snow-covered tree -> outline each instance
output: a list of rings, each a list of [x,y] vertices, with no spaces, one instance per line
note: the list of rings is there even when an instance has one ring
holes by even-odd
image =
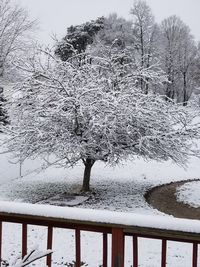
[[[197,47],[197,54],[195,60],[195,66],[193,74],[194,74],[194,78],[195,84],[197,88],[200,88],[200,41]]]
[[[179,17],[175,16],[170,16],[164,20],[161,24],[162,36],[162,48],[163,68],[167,74],[170,82],[166,84],[166,94],[167,98],[176,99],[177,101],[186,103],[189,98],[194,87],[194,78],[193,76],[196,53],[196,47],[193,36],[192,36],[189,28]]]
[[[91,44],[93,41],[94,37],[97,33],[99,31],[104,27],[104,17],[101,17],[94,20],[84,23],[80,25],[73,26],[73,25],[68,28],[67,29],[67,35],[59,42],[57,44],[55,52],[60,58],[64,61],[72,57],[72,55],[76,54],[76,53],[80,54],[85,52],[87,45]]]
[[[116,13],[114,13],[109,15],[109,16],[104,18],[102,30],[101,28],[98,33],[94,36],[94,43],[98,43],[99,42],[104,45],[110,46],[112,45],[114,41],[116,41],[116,45],[118,45],[119,49],[123,49],[128,46],[132,45],[134,42],[133,31],[132,26],[132,22],[125,19],[121,17],[118,17]]]
[[[86,51],[88,51],[96,56],[100,56],[100,57],[105,53],[107,53],[104,48],[109,46],[111,48],[109,49],[119,50],[117,51],[122,54],[120,58],[121,62],[123,62],[123,58],[124,50],[129,50],[130,58],[132,61],[134,57],[134,45],[133,47],[134,41],[133,35],[132,22],[128,21],[121,17],[119,17],[114,13],[109,15],[109,16],[104,18],[104,22],[103,27],[94,37],[93,43],[87,47]],[[126,58],[128,56],[127,52],[126,54]]]
[[[30,33],[35,29],[36,23],[30,19],[26,10],[18,5],[12,0],[0,0],[0,76],[3,76],[5,69],[10,62],[10,56],[14,54],[20,53],[25,50],[25,48],[30,40]]]
[[[0,87],[0,124],[1,126],[5,126],[8,122],[8,116],[7,112],[5,108],[6,98],[5,98],[3,93],[3,89],[4,88]],[[0,126],[0,130],[1,132],[1,128]]]
[[[149,68],[136,68],[134,60],[130,62],[130,55],[124,49],[123,64],[120,59],[121,55],[117,49],[104,48],[103,57],[96,57],[86,54],[84,64],[71,64],[72,60],[64,61],[59,60],[49,51],[45,50],[42,54],[38,53],[27,62],[18,61],[18,65],[24,72],[24,81],[16,84],[15,90],[19,92],[17,97],[9,104],[12,112],[11,125],[7,128],[11,136],[9,143],[9,147],[23,158],[54,155],[65,166],[72,166],[81,160],[85,166],[82,190],[87,192],[90,188],[90,175],[93,164],[99,160],[112,164],[117,163],[130,157],[141,156],[147,159],[166,160],[171,159],[177,163],[184,164],[188,154],[197,152],[192,150],[192,141],[199,136],[199,124],[191,125],[195,112],[167,101],[155,94],[144,94],[138,86],[138,81],[142,78],[148,78],[153,84],[163,83],[165,77]]]
[[[191,35],[189,27],[186,26],[183,30],[184,33],[184,37],[180,43],[179,52],[179,66],[178,64],[180,75],[180,88],[178,92],[179,99],[178,100],[184,104],[182,105],[187,105],[187,103],[195,87],[195,77],[194,73],[196,68],[196,64],[197,50],[193,36]]]
[[[133,33],[134,45],[137,57],[140,61],[141,67],[143,68],[147,68],[154,64],[158,59],[159,31],[158,27],[155,21],[154,17],[150,8],[145,1],[139,0],[135,0],[131,9],[131,13],[133,20]],[[140,82],[142,91],[147,94],[149,90],[149,85],[148,81],[141,80]]]

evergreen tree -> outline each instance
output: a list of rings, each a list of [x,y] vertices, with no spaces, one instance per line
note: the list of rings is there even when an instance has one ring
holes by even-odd
[[[91,21],[83,24],[74,26],[70,26],[67,30],[67,34],[63,39],[61,42],[59,42],[55,51],[55,54],[59,56],[63,61],[65,61],[69,58],[75,53],[79,54],[85,52],[87,45],[92,43],[95,35],[98,31],[104,27],[104,17],[101,17]]]
[[[3,94],[3,89],[4,88],[0,87],[0,121],[1,125],[6,126],[4,125],[8,124],[8,116],[7,111],[6,111],[4,106],[6,101],[6,100]]]

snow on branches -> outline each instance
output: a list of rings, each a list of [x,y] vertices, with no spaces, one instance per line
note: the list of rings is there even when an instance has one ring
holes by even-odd
[[[15,259],[14,260],[12,263],[8,263],[8,262],[4,260],[0,260],[1,263],[2,261],[2,267],[6,266],[15,267],[24,267],[30,265],[31,263],[36,261],[53,253],[53,251],[49,249],[45,251],[39,251],[37,246],[31,250],[22,260],[20,256]]]
[[[152,93],[144,94],[138,85],[138,80],[145,76],[152,83],[161,83],[167,80],[160,72],[152,69],[138,69],[137,65],[126,52],[118,52],[114,49],[110,49],[108,53],[98,57],[87,54],[76,56],[64,62],[57,58],[48,50],[38,52],[27,62],[17,62],[18,67],[24,71],[24,78],[23,82],[16,84],[14,89],[20,93],[10,103],[12,117],[9,131],[12,137],[9,143],[10,148],[15,152],[19,152],[23,159],[40,155],[55,155],[66,164],[73,165],[82,160],[85,165],[90,164],[90,169],[86,176],[90,175],[91,168],[95,161],[100,160],[111,163],[117,163],[121,160],[129,157],[140,156],[148,159],[165,160],[171,159],[179,164],[184,164],[187,154],[194,153],[192,143],[194,138],[199,137],[199,124],[191,124],[196,112],[166,100],[161,96]]]

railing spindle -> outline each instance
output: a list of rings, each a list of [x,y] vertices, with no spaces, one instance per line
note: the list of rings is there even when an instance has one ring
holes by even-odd
[[[103,233],[103,267],[107,267],[107,241],[108,243],[107,237],[107,233]]]
[[[110,266],[115,267],[124,267],[124,236],[123,229],[121,228],[112,228],[112,265]]]
[[[138,267],[138,238],[135,234],[133,237],[133,267]]]
[[[0,221],[0,267],[1,267],[1,263],[2,251],[2,221]]]
[[[81,240],[80,233],[80,229],[76,228],[75,233],[75,239],[76,255],[76,267],[80,267],[81,265]]]
[[[192,263],[192,267],[197,267],[198,261],[198,243],[194,242],[193,245],[193,250]]]
[[[22,257],[26,256],[27,254],[27,225],[28,224],[24,223],[22,225]]]
[[[167,248],[167,240],[166,239],[162,239],[162,243],[161,258],[161,267],[166,267],[166,262]]]
[[[53,232],[53,228],[52,226],[48,226],[47,239],[47,249],[52,249]],[[47,266],[50,267],[51,267],[52,256],[50,253],[47,257],[46,262]]]

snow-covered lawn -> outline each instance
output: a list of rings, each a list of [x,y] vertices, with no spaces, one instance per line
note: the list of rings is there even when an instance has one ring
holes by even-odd
[[[80,205],[81,208],[90,208],[112,210],[137,213],[142,214],[157,214],[168,216],[163,214],[149,206],[145,201],[143,194],[150,188],[157,185],[173,181],[199,178],[200,170],[199,158],[191,158],[186,171],[170,162],[158,163],[153,161],[149,162],[145,162],[140,159],[136,159],[133,162],[129,161],[115,167],[106,166],[100,162],[95,163],[92,173],[91,185],[94,193],[89,200]],[[72,169],[60,169],[52,167],[42,172],[38,173],[34,170],[40,169],[42,163],[40,159],[33,161],[26,161],[22,167],[22,173],[25,177],[19,178],[19,164],[15,164],[9,163],[10,155],[0,155],[0,200],[6,200],[18,202],[30,202],[35,203],[65,192],[78,192],[82,183],[83,167],[81,164]],[[53,266],[65,266],[66,262],[72,262],[74,258],[74,231],[70,230],[55,229],[54,240]],[[101,241],[100,234],[82,232],[82,260],[88,263],[90,267],[98,267],[101,261]],[[157,240],[149,240],[140,238],[139,243],[139,255],[140,257],[139,266],[146,267],[153,267],[160,266],[160,246],[161,242]],[[13,259],[20,252],[21,226],[8,223],[3,225],[4,229],[3,241],[5,246],[2,257],[4,259]],[[169,267],[186,267],[191,266],[191,256],[192,246],[189,244],[182,244],[174,242],[168,242],[168,256],[167,261]],[[42,251],[46,248],[46,227],[29,227],[28,236],[28,241],[29,245],[34,246],[38,243]],[[126,255],[132,255],[132,242],[130,238],[127,238],[126,249]],[[130,267],[132,259],[128,256],[126,262],[125,267]],[[35,266],[44,267],[44,260],[42,260]],[[99,240],[99,244],[97,246],[97,240]]]
[[[127,162],[122,165],[114,167],[105,166],[102,162],[95,163],[92,172],[91,184],[94,194],[92,194],[90,200],[82,204],[81,207],[137,212],[138,213],[159,213],[150,207],[145,201],[143,195],[145,191],[154,186],[173,181],[188,179],[199,178],[200,168],[199,159],[191,158],[187,171],[169,162],[162,163],[152,162],[145,162],[141,159],[137,159],[133,162]],[[52,167],[40,173],[34,172],[21,178],[14,179],[19,175],[19,165],[9,164],[4,154],[0,156],[1,161],[0,178],[1,183],[0,190],[0,200],[8,200],[35,203],[65,192],[78,192],[81,186],[83,171],[83,167],[81,164],[72,169],[61,169]],[[23,164],[22,169],[22,173],[26,173],[32,170],[39,168],[41,164],[41,160],[35,161],[28,161]]]
[[[199,208],[200,206],[200,181],[192,181],[194,182],[190,182],[186,183],[178,188],[177,191],[177,200],[180,202],[182,202],[196,208]]]

